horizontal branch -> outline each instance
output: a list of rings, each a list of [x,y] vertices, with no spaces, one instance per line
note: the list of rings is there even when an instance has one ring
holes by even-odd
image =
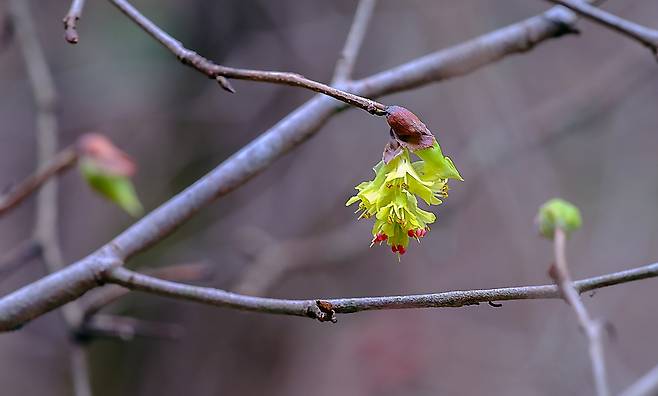
[[[205,263],[186,263],[157,268],[149,269],[145,269],[143,273],[157,278],[181,282],[189,282],[200,281],[209,278],[212,274],[213,270],[211,266]],[[81,299],[81,309],[85,318],[91,317],[104,307],[119,299],[129,293],[130,290],[117,285],[106,285],[101,288],[93,290],[88,297]]]
[[[267,313],[309,317],[324,321],[335,321],[335,314],[344,314],[372,310],[424,308],[459,307],[487,302],[517,300],[561,298],[560,288],[555,285],[532,286],[460,291],[451,291],[431,294],[375,297],[301,300],[277,299],[242,295],[219,289],[187,285],[159,279],[120,267],[106,273],[105,279],[111,283],[115,283],[127,288],[175,298],[188,300],[216,306]],[[612,285],[658,276],[658,262],[646,266],[574,282],[574,288],[580,293]]]
[[[362,109],[374,115],[382,116],[386,114],[387,106],[377,102],[309,79],[295,73],[242,69],[223,66],[213,62],[195,52],[184,47],[182,43],[174,38],[156,25],[137,10],[128,2],[124,0],[110,0],[116,7],[145,31],[175,55],[181,62],[214,79],[219,77],[280,84],[304,88],[335,98],[348,104]],[[234,91],[226,80],[219,80],[220,84],[227,90]]]
[[[99,250],[56,273],[51,274],[0,299],[0,331],[15,329],[30,320],[79,297],[90,289],[98,286],[102,273],[121,265],[123,261],[163,239],[206,206],[239,187],[269,167],[273,162],[310,138],[341,108],[335,101],[324,96],[318,96],[304,104],[192,185],[169,200],[127,229]],[[547,40],[573,31],[576,16],[564,8],[554,8],[543,14],[503,28],[457,45],[411,61],[397,67],[345,85],[346,89],[367,96],[376,97],[467,74],[512,54],[522,53]]]
[[[34,192],[51,178],[65,171],[74,165],[78,158],[78,153],[73,147],[62,150],[54,158],[23,181],[13,187],[6,193],[0,196],[0,216],[13,208],[25,200],[28,196]]]
[[[547,0],[550,2],[570,9],[582,16],[619,33],[635,40],[647,47],[656,55],[658,50],[658,30],[651,29],[625,19],[589,4],[582,0]]]

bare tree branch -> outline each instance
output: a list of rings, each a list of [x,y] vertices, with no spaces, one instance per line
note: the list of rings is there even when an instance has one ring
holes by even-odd
[[[182,63],[192,67],[211,78],[216,79],[220,77],[274,83],[305,88],[334,98],[353,106],[358,107],[374,115],[382,116],[386,114],[387,106],[377,102],[306,78],[298,74],[283,72],[253,70],[233,68],[219,65],[184,47],[181,42],[171,36],[156,25],[137,10],[128,2],[124,0],[110,0],[116,7],[132,20],[146,32],[177,56]],[[226,80],[219,80],[220,84],[225,88]]]
[[[566,7],[574,11],[580,15],[597,23],[633,39],[647,47],[656,55],[658,50],[658,30],[651,29],[633,22],[626,20],[606,11],[593,6],[582,0],[547,0],[553,3]]]
[[[0,216],[4,214],[18,205],[53,177],[65,171],[75,164],[78,158],[77,152],[72,148],[67,148],[45,163],[33,174],[27,177],[24,181],[13,187],[6,193],[0,196]],[[57,192],[52,187],[48,187],[42,198],[38,198],[40,202],[44,202],[46,197],[52,195],[52,192]],[[50,122],[44,118],[39,124]]]
[[[79,36],[77,32],[77,21],[80,19],[85,2],[85,0],[73,0],[69,10],[63,19],[63,21],[65,32],[65,40],[72,44],[77,44],[79,41]]]
[[[161,268],[149,269],[144,270],[144,273],[157,278],[181,282],[191,282],[203,280],[209,278],[213,271],[211,265],[204,263],[186,263]],[[91,292],[88,298],[80,300],[84,317],[87,318],[91,317],[104,307],[108,305],[129,293],[130,290],[117,285],[107,285]]]
[[[352,24],[343,49],[337,62],[332,80],[334,84],[349,80],[351,77],[355,62],[365,36],[369,22],[374,10],[376,4],[376,0],[360,0],[357,7]]]
[[[602,396],[607,396],[610,394],[607,383],[606,377],[605,362],[602,341],[602,327],[600,323],[592,319],[589,314],[580,298],[576,284],[573,283],[567,265],[565,248],[566,242],[566,233],[559,227],[555,229],[554,238],[554,243],[555,265],[551,267],[551,274],[555,281],[564,300],[573,308],[580,326],[583,330],[589,342],[589,348],[590,358],[592,365],[593,374],[597,395]]]
[[[0,299],[0,331],[12,330],[32,319],[77,298],[89,290],[102,284],[104,273],[122,265],[123,261],[158,242],[207,205],[237,188],[267,168],[273,162],[314,135],[329,118],[341,109],[334,100],[323,96],[314,98],[290,114],[258,138],[251,142],[194,184],[153,211],[97,251],[56,273],[51,274]],[[573,31],[576,16],[564,8],[554,8],[543,14],[409,62],[397,67],[345,85],[346,89],[361,95],[374,97],[413,88],[433,82],[464,75],[512,54],[522,53],[547,40]]]
[[[620,394],[620,396],[655,396],[658,392],[658,366],[656,366],[634,383],[630,387]]]
[[[138,290],[170,297],[189,300],[211,305],[259,312],[310,317],[323,321],[334,320],[334,315],[374,310],[421,308],[456,307],[478,304],[484,302],[535,299],[562,298],[559,286],[551,285],[514,287],[478,290],[456,291],[417,295],[353,298],[300,300],[276,299],[242,295],[213,288],[187,285],[158,279],[119,267],[107,273],[106,278],[108,282],[115,283],[134,290]],[[658,262],[642,267],[578,281],[572,285],[575,294],[608,286],[658,276]]]

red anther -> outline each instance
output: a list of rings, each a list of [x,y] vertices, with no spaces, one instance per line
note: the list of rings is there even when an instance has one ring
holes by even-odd
[[[395,253],[398,251],[398,246],[394,245],[392,245],[391,248],[392,252]]]
[[[418,229],[415,231],[415,235],[417,238],[421,238],[423,237],[427,234],[427,230],[423,229]]]
[[[386,234],[382,233],[377,233],[373,239],[372,243],[378,242],[380,243],[388,239],[388,237]]]
[[[417,236],[417,234],[418,230],[415,230],[411,229],[409,230],[408,231],[408,235],[409,237],[413,237]]]
[[[398,245],[397,248],[398,253],[401,255],[405,254],[406,253],[406,249],[402,245]]]

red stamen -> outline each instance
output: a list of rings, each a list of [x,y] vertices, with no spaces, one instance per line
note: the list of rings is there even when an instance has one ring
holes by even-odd
[[[405,254],[406,253],[406,249],[402,245],[398,245],[397,248],[398,253],[401,255]]]
[[[415,230],[411,229],[409,230],[408,231],[408,236],[411,237],[417,236],[417,234],[418,230],[414,231]]]
[[[395,253],[398,251],[398,246],[394,245],[392,245],[391,248],[392,252]]]

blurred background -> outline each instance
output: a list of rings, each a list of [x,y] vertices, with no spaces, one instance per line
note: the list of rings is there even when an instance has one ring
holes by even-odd
[[[216,202],[169,238],[129,262],[131,269],[201,261],[212,264],[215,276],[205,284],[246,293],[285,298],[339,297],[402,294],[547,283],[552,245],[538,237],[532,221],[539,205],[556,195],[576,203],[583,211],[584,227],[571,239],[567,251],[575,279],[647,264],[658,258],[658,67],[649,52],[635,42],[586,21],[579,22],[582,34],[551,40],[525,54],[512,56],[464,77],[383,98],[382,102],[411,108],[439,138],[445,153],[453,158],[466,181],[452,184],[451,196],[436,210],[438,221],[420,246],[412,245],[400,264],[387,248],[369,248],[371,223],[359,221],[344,204],[358,182],[369,178],[389,135],[385,121],[355,109],[337,115],[313,138],[240,189]],[[340,316],[336,325],[299,318],[240,312],[134,293],[107,308],[108,312],[181,325],[184,330],[178,342],[136,337],[134,341],[96,340],[88,345],[94,395],[403,395],[470,394],[577,395],[594,393],[586,343],[568,306],[559,300],[506,302],[499,309],[484,305],[460,308],[370,312]],[[137,160],[140,169],[134,183],[148,212],[176,194],[314,95],[306,90],[235,80],[233,95],[179,62],[106,2],[89,2],[79,23],[80,42],[76,47],[64,42],[61,21],[69,1],[29,2],[58,90],[62,148],[89,130],[102,132]],[[329,81],[353,16],[356,1],[137,1],[134,5],[189,48],[228,66],[298,72],[320,81]],[[379,1],[353,76],[360,78],[537,14],[549,7],[544,1]],[[616,329],[605,345],[611,389],[618,392],[658,363],[656,278],[600,290],[585,302],[594,317],[607,319]],[[0,388],[3,395],[71,395],[69,336],[59,313],[50,313],[14,333],[0,335]],[[0,186],[7,186],[31,173],[35,165],[35,110],[20,51],[11,41],[0,51]],[[66,261],[72,263],[108,241],[135,220],[91,191],[73,170],[60,178],[60,236]],[[34,198],[0,219],[0,251],[7,251],[29,237],[33,224]],[[658,3],[648,0],[608,1],[606,9],[642,24],[658,28]],[[44,267],[36,260],[0,280],[2,295],[45,275]]]

